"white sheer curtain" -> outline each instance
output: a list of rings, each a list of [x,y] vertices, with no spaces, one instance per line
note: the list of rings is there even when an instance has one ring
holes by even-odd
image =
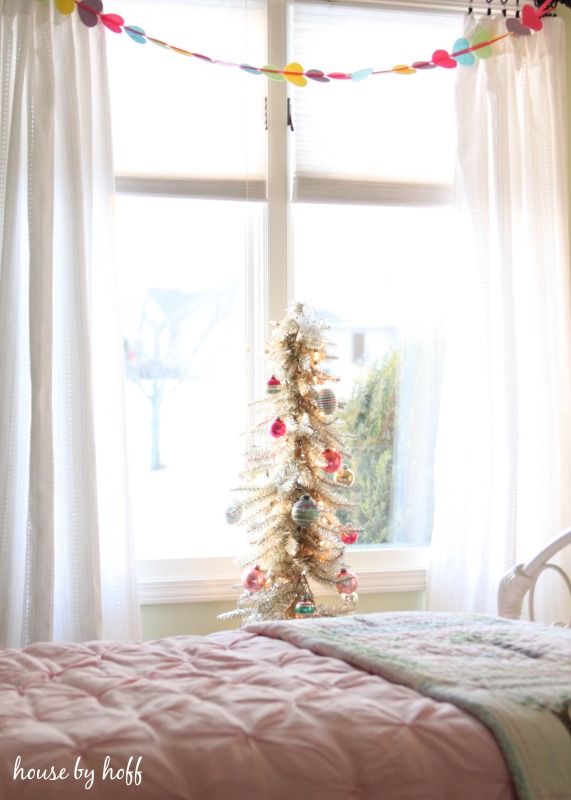
[[[28,0],[0,0],[0,644],[16,646],[39,640],[85,640],[93,638],[137,638],[141,633],[126,498],[122,417],[121,344],[114,301],[112,230],[113,183],[104,30],[84,28],[76,13],[63,17],[51,4]]]
[[[545,18],[542,32],[527,37],[513,36],[495,46],[493,56],[471,68],[458,68],[457,96],[458,130],[458,187],[463,216],[468,220],[463,251],[458,254],[459,302],[451,324],[436,465],[436,508],[427,606],[432,609],[495,613],[497,584],[504,571],[517,562],[526,561],[547,541],[571,523],[571,345],[568,239],[567,139],[563,21]],[[466,17],[466,35],[471,36],[477,23],[495,34],[504,32],[504,19]]]

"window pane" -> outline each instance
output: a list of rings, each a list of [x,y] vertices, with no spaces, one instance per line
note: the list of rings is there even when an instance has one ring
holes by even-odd
[[[153,174],[218,178],[265,179],[265,82],[263,78],[248,75],[238,68],[209,63],[195,57],[187,57],[152,44],[133,44],[126,35],[110,37],[108,47],[110,67],[116,172],[120,174]],[[151,36],[183,49],[235,63],[249,62],[261,65],[265,64],[265,9],[262,0],[193,0],[186,2],[146,0],[123,0],[121,11],[127,23],[140,26]]]
[[[337,397],[345,401],[346,430],[358,435],[351,447],[354,457],[349,465],[356,474],[350,497],[358,504],[359,512],[347,519],[366,528],[359,540],[360,544],[389,542],[422,543],[430,540],[433,510],[433,461],[442,356],[441,340],[454,276],[455,250],[450,209],[404,208],[295,204],[295,297],[314,306],[330,323],[330,337],[336,344],[337,361],[332,362],[331,371],[341,379],[334,387]]]
[[[117,229],[124,324],[132,502],[138,559],[193,557],[237,553],[243,548],[237,532],[224,523],[225,491],[235,483],[244,444],[238,433],[245,428],[252,369],[246,360],[255,326],[247,323],[252,274],[263,252],[258,242],[264,216],[263,207],[252,198],[265,196],[266,150],[265,109],[265,80],[234,67],[215,64],[152,44],[133,44],[127,35],[107,37],[116,174],[134,179],[117,183],[124,193],[117,197]],[[123,0],[120,11],[127,25],[141,26],[150,36],[177,47],[233,63],[265,64],[266,54],[265,0]],[[244,198],[247,202],[224,202],[231,197]],[[192,197],[221,198],[198,201]]]
[[[120,276],[124,326],[129,444],[134,522],[139,559],[189,557],[237,552],[240,548],[239,535],[224,522],[224,491],[236,481],[244,445],[238,434],[245,429],[247,404],[246,277],[250,256],[247,232],[262,211],[256,204],[126,196],[117,197]]]
[[[356,479],[350,491],[358,509],[349,519],[364,528],[359,543],[424,543],[430,540],[433,515],[433,461],[443,352],[441,345],[453,278],[454,249],[450,208],[454,160],[454,70],[430,69],[411,75],[372,75],[360,82],[333,80],[329,85],[311,84],[294,98],[294,263],[296,300],[313,304],[331,323],[331,338],[337,343],[338,359],[331,368],[341,379],[335,392],[346,401],[341,411],[348,431],[356,435],[351,464]],[[299,63],[325,71],[350,73],[365,68],[380,70],[429,58],[435,49],[451,48],[461,28],[459,15],[389,9],[375,5],[295,1],[293,11],[293,48]]]
[[[295,134],[295,197],[301,200],[343,202],[344,196],[350,201],[362,194],[364,203],[375,197],[374,185],[379,182],[446,184],[452,181],[453,162],[451,145],[455,126],[452,88],[455,70],[438,69],[419,70],[413,75],[372,75],[361,81],[333,80],[327,85],[311,82],[292,99]],[[460,16],[438,13],[397,11],[379,7],[345,6],[341,4],[296,2],[294,6],[293,54],[307,68],[350,73],[366,68],[379,70],[430,58],[434,49],[451,47],[461,30]],[[319,179],[327,182],[328,201],[319,191]]]

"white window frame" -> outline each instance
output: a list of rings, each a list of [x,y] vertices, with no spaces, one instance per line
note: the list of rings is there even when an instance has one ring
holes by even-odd
[[[268,164],[267,189],[267,239],[265,243],[269,275],[259,277],[248,290],[250,308],[262,315],[263,326],[253,323],[250,332],[250,347],[252,351],[260,346],[256,332],[262,328],[268,332],[270,320],[280,320],[287,306],[294,300],[289,191],[289,134],[287,114],[288,83],[267,80]],[[239,579],[235,558],[226,556],[185,559],[141,560],[138,565],[141,604],[186,603],[237,600],[236,588],[232,588]],[[430,546],[410,547],[379,545],[352,549],[347,556],[352,568],[359,574],[359,593],[420,592],[425,591],[430,550]],[[267,0],[268,50],[268,63],[288,64],[287,23],[291,0]],[[388,2],[384,0],[369,0],[368,5],[376,4],[403,10],[456,11],[466,13],[466,0],[407,0],[403,2]],[[471,4],[475,12],[489,8],[484,0]],[[129,188],[118,181],[118,191],[125,191]],[[252,369],[251,387],[258,385]],[[177,186],[177,194],[185,194],[183,186]],[[346,5],[360,0],[339,0]],[[154,189],[163,192],[171,187],[162,186]],[[316,593],[321,595],[325,591],[317,587]]]
[[[140,597],[141,604],[169,604],[232,600],[237,601],[238,591],[232,587],[239,583],[239,573],[234,559],[230,557],[190,559],[169,559],[153,561],[142,561],[138,562]],[[417,547],[405,548],[386,546],[352,551],[347,559],[359,578],[359,594],[394,592],[422,592],[426,587],[426,576],[428,563],[429,547]],[[322,587],[315,587],[315,595],[322,595],[327,593]]]

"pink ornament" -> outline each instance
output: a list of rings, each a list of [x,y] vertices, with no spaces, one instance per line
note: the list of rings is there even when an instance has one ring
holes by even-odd
[[[281,419],[277,418],[270,426],[270,435],[275,438],[279,438],[283,436],[286,432],[286,425]]]
[[[350,594],[356,591],[358,587],[358,578],[354,573],[346,569],[342,569],[337,577],[343,580],[336,584],[337,591],[341,594]]]
[[[341,465],[342,457],[340,453],[332,449],[328,449],[323,452],[322,456],[327,461],[326,466],[322,467],[324,471],[329,473],[333,473],[337,471]]]
[[[345,530],[341,532],[340,537],[343,543],[347,545],[351,545],[351,544],[355,543],[358,537],[358,532],[354,530]]]
[[[243,573],[241,581],[244,588],[251,592],[255,592],[263,588],[266,582],[266,577],[264,572],[257,566],[253,568],[247,568]]]

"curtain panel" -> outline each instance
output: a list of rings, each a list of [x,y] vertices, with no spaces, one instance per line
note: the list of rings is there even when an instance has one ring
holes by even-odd
[[[113,174],[104,29],[86,29],[75,14],[63,17],[51,4],[28,0],[0,0],[0,18],[0,354],[0,644],[19,647],[34,641],[140,637],[140,626],[133,552],[130,535],[124,452],[122,381],[122,350],[117,315],[113,246]]]
[[[465,223],[462,248],[457,258],[458,300],[451,316],[436,462],[436,504],[428,595],[430,609],[495,613],[498,581],[508,568],[533,556],[538,549],[571,522],[571,428],[570,355],[571,329],[568,241],[568,205],[564,27],[561,18],[544,18],[542,32],[529,36],[511,36],[495,46],[495,54],[471,68],[458,68],[456,91],[458,138],[458,163],[456,185],[460,218]],[[495,35],[504,32],[503,16],[493,20],[466,15],[465,34],[469,39],[480,25]]]

